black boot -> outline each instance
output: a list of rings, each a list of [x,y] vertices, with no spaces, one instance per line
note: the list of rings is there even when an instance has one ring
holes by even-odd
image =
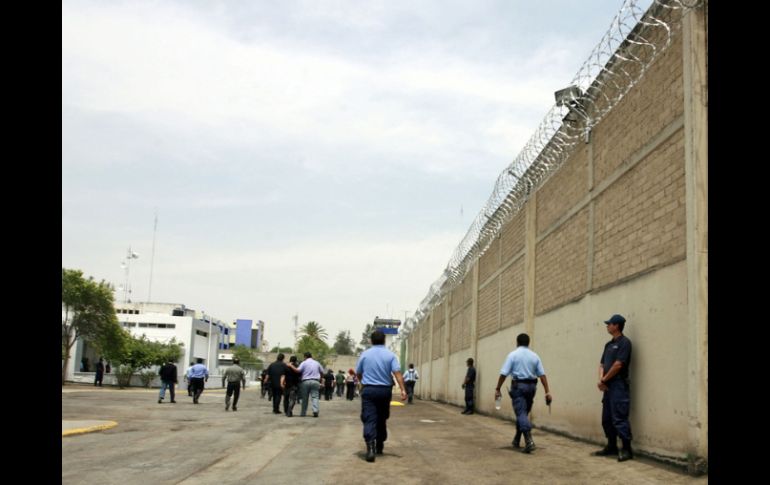
[[[521,447],[520,442],[521,442],[522,432],[517,430],[514,438],[512,442],[513,447],[515,448],[519,448]]]
[[[523,433],[524,434],[525,442],[525,446],[523,450],[524,453],[531,453],[535,448],[535,444],[532,438],[531,433],[532,432],[528,431]]]
[[[376,442],[375,441],[371,441],[366,443],[367,448],[366,457],[366,461],[369,462],[374,462],[375,460],[376,446]]]
[[[630,440],[623,440],[623,444],[622,448],[618,453],[618,462],[622,462],[633,458],[633,454],[630,443]]]
[[[617,456],[619,452],[615,440],[608,440],[608,444],[602,449],[592,453],[593,456]]]
[[[375,450],[376,454],[381,455],[383,454],[384,446],[384,442],[378,441],[376,441],[376,446]]]

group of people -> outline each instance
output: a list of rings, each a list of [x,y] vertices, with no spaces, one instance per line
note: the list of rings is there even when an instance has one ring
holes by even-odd
[[[322,385],[326,390],[337,386],[337,395],[341,396],[342,383],[347,389],[347,400],[354,399],[356,386],[361,385],[361,418],[366,449],[366,461],[374,462],[377,454],[382,454],[388,436],[386,423],[389,418],[394,381],[399,384],[401,400],[413,404],[414,387],[419,375],[412,364],[403,376],[397,357],[385,347],[385,334],[377,329],[371,335],[372,346],[360,355],[355,370],[350,369],[346,375],[341,369],[336,376],[330,368],[326,373],[321,364],[313,359],[311,352],[305,352],[303,361],[297,366],[297,356],[291,356],[288,363],[284,362],[285,355],[281,352],[262,374],[262,385],[270,390],[274,414],[281,414],[280,403],[283,397],[283,414],[291,418],[297,399],[301,400],[301,416],[306,416],[308,405],[312,407],[313,417],[320,417],[319,394]],[[620,462],[633,458],[631,443],[632,437],[629,419],[629,373],[632,346],[630,340],[622,334],[627,320],[621,315],[616,314],[604,322],[612,338],[605,346],[599,362],[597,389],[603,393],[602,424],[608,445],[593,454],[597,456],[616,456]],[[529,418],[539,379],[544,388],[546,404],[550,406],[553,398],[542,362],[538,354],[529,349],[530,336],[523,332],[516,337],[517,348],[507,355],[501,368],[494,394],[496,402],[501,398],[501,388],[507,378],[512,377],[509,394],[516,419],[516,430],[512,443],[513,448],[521,449],[521,441],[524,437],[523,453],[531,453],[536,447],[531,433],[532,427]],[[229,410],[232,396],[232,410],[236,412],[241,387],[246,388],[246,375],[236,357],[222,376],[222,387],[227,383],[225,411]],[[188,392],[196,405],[208,378],[208,370],[199,358],[187,371],[185,376],[189,383]],[[473,359],[469,357],[466,362],[468,368],[462,386],[465,391],[465,408],[461,414],[473,414],[476,373]],[[158,403],[162,403],[166,388],[170,389],[171,402],[175,404],[174,385],[177,381],[176,367],[171,361],[160,368],[161,386]],[[617,437],[622,441],[622,448],[618,448]],[[327,390],[327,399],[332,399]]]
[[[626,320],[622,315],[616,314],[605,321],[607,332],[613,337],[605,346],[599,362],[597,388],[603,394],[602,405],[602,426],[608,442],[604,448],[592,454],[596,456],[617,456],[617,460],[621,462],[634,458],[631,444],[632,436],[629,419],[630,400],[629,372],[632,347],[630,339],[623,335]],[[539,379],[544,388],[546,405],[550,406],[552,399],[550,388],[542,362],[538,354],[529,349],[530,337],[525,332],[517,336],[517,348],[507,356],[501,368],[494,396],[497,402],[501,397],[501,387],[507,378],[511,376],[511,386],[509,391],[516,420],[516,430],[512,443],[513,448],[520,449],[522,436],[525,442],[523,453],[530,453],[536,448],[531,433],[532,427],[529,417]],[[461,414],[473,414],[476,373],[473,358],[468,358],[467,363],[468,369],[462,386],[465,390],[465,408]],[[618,448],[617,437],[621,437],[622,447]]]
[[[209,375],[207,367],[203,363],[203,359],[199,358],[195,362],[191,362],[189,367],[185,373],[184,379],[188,382],[187,388],[188,396],[193,398],[193,403],[198,405],[200,396],[204,390],[205,384],[208,380]],[[170,358],[159,370],[159,375],[161,382],[158,400],[159,405],[164,402],[166,390],[168,389],[171,403],[176,403],[175,396],[175,387],[178,383],[178,376],[177,367]]]

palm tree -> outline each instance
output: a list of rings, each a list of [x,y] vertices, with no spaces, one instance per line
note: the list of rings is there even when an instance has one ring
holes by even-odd
[[[327,333],[325,329],[318,323],[314,321],[311,321],[304,325],[301,329],[302,334],[315,339],[323,341],[327,339]]]

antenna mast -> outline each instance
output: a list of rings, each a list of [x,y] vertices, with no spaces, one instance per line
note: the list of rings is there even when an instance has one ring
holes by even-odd
[[[155,213],[154,225],[153,234],[153,239],[151,259],[150,276],[149,282],[148,299],[147,301],[150,302],[152,301],[151,296],[152,285],[154,262],[155,246],[156,240],[157,224],[158,220],[157,213],[157,207]]]

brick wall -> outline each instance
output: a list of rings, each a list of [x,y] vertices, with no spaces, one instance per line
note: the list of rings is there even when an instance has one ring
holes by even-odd
[[[500,267],[500,238],[494,238],[490,246],[481,258],[479,264],[479,283],[482,284]]]
[[[506,264],[509,260],[517,255],[524,249],[525,243],[525,228],[526,214],[523,209],[505,224],[501,232],[501,264]]]
[[[432,359],[437,359],[443,357],[443,350],[445,319],[443,318],[443,305],[438,307],[437,306],[437,311],[441,313],[442,317],[438,318],[435,325],[433,331],[432,354]],[[434,318],[437,318],[435,315]]]
[[[685,257],[686,246],[685,193],[683,131],[681,129],[598,196],[595,203],[593,288],[600,288],[653,267],[674,262]]]
[[[499,328],[499,276],[493,279],[479,291],[478,316],[478,339],[490,335],[496,332]]]
[[[618,167],[666,126],[683,114],[682,42],[675,42],[650,67],[645,75],[607,115],[593,131],[592,136],[594,147],[594,180],[597,184],[609,176]]]
[[[536,248],[535,291],[535,313],[539,314],[577,297],[585,293],[588,274],[588,209],[584,208],[548,235],[538,243]]]
[[[520,257],[503,271],[500,276],[501,282],[501,328],[505,328],[523,321],[524,317],[524,258]]]
[[[580,142],[575,151],[557,172],[553,174],[537,192],[537,204],[536,208],[537,216],[537,235],[541,234],[580,201],[588,193],[589,187],[588,162],[589,146]]]

